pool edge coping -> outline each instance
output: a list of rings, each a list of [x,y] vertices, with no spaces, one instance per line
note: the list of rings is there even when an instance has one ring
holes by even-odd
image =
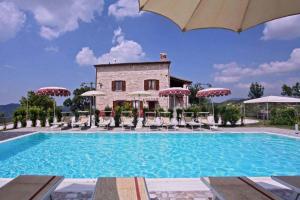
[[[31,136],[40,133],[61,134],[61,133],[74,134],[96,134],[94,133],[103,134],[177,134],[175,133],[180,134],[180,133],[187,134],[234,134],[266,134],[273,135],[295,139],[300,140],[300,135],[296,136],[288,134],[277,133],[266,131],[267,132],[261,131],[230,131],[226,132],[222,131],[194,131],[189,132],[169,131],[148,131],[150,132],[145,131],[141,132],[142,131],[136,131],[132,132],[124,131],[117,132],[101,131],[90,132],[78,131],[36,131],[31,133],[30,133],[11,138],[4,140],[0,141],[0,144],[7,142],[13,141],[21,138]]]

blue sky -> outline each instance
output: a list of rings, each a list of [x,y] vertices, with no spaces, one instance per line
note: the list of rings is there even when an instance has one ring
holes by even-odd
[[[78,87],[81,82],[95,81],[94,63],[120,62],[143,61],[158,61],[160,52],[166,52],[172,63],[172,74],[181,77],[197,82],[208,82],[217,87],[230,87],[234,93],[228,98],[237,97],[247,97],[249,84],[256,80],[264,85],[266,94],[279,94],[282,83],[293,84],[300,80],[300,16],[293,16],[261,25],[239,34],[229,31],[218,29],[196,30],[182,33],[175,24],[163,17],[150,13],[138,13],[137,0],[67,0],[63,1],[55,0],[30,0],[26,1],[18,0],[0,0],[0,104],[16,102],[29,90],[34,90],[44,86],[62,86],[71,89]]]

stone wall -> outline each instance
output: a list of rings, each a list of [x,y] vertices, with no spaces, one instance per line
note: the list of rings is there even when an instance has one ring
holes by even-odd
[[[144,80],[150,79],[154,79],[159,80],[159,90],[164,89],[170,87],[170,72],[169,68],[170,66],[170,62],[150,62],[148,63],[140,63],[118,64],[96,65],[96,76],[97,90],[104,92],[106,96],[96,98],[96,106],[98,110],[103,110],[107,105],[111,107],[113,106],[113,101],[122,100],[131,101],[135,99],[128,94],[136,91],[144,91]],[[165,109],[169,108],[168,107],[168,97],[159,98],[157,90],[148,90],[152,93],[151,97],[143,97],[147,103],[147,100],[156,100],[159,102],[159,106]],[[126,81],[126,91],[112,91],[112,82],[117,80],[122,80]]]

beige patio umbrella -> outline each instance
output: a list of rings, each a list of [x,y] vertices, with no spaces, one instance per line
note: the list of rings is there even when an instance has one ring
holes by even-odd
[[[136,101],[139,102],[138,107],[138,109],[139,107],[138,112],[140,118],[140,103],[139,101],[141,97],[144,97],[151,96],[151,93],[147,91],[134,91],[136,92],[132,92],[128,94],[133,97],[138,97],[139,100],[134,100],[136,103]]]
[[[140,10],[149,11],[159,14],[168,18],[174,22],[184,31],[195,29],[210,28],[222,28],[240,32],[262,23],[283,17],[298,14],[300,14],[300,0],[175,0],[139,0]]]
[[[91,120],[92,122],[91,118],[92,119],[91,115],[92,111],[91,113],[92,107],[92,98],[94,99],[94,103],[95,101],[96,96],[105,96],[105,93],[97,90],[90,90],[92,91],[83,92],[85,93],[81,94],[81,96],[86,97],[91,97],[90,105],[90,126],[92,126],[92,123]],[[96,105],[95,103],[94,107],[94,111],[93,113],[95,116]],[[93,127],[95,127],[95,119],[93,122]]]

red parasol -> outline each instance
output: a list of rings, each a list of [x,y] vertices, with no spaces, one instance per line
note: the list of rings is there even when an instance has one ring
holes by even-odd
[[[171,95],[182,96],[186,95],[186,96],[191,94],[190,90],[185,88],[177,87],[172,87],[174,88],[170,88],[164,89],[159,91],[159,96],[167,96]]]
[[[209,97],[222,96],[226,96],[230,94],[231,94],[231,90],[226,88],[206,88],[208,89],[199,90],[196,95],[198,97]]]
[[[36,93],[36,94],[40,95],[55,96],[64,96],[62,97],[70,96],[71,94],[71,93],[68,89],[61,87],[43,87],[39,89],[38,89]],[[54,120],[56,123],[55,110],[55,100],[54,103]]]
[[[71,94],[69,90],[65,88],[61,87],[43,87],[37,90],[37,92],[38,95],[57,96],[70,96]]]

